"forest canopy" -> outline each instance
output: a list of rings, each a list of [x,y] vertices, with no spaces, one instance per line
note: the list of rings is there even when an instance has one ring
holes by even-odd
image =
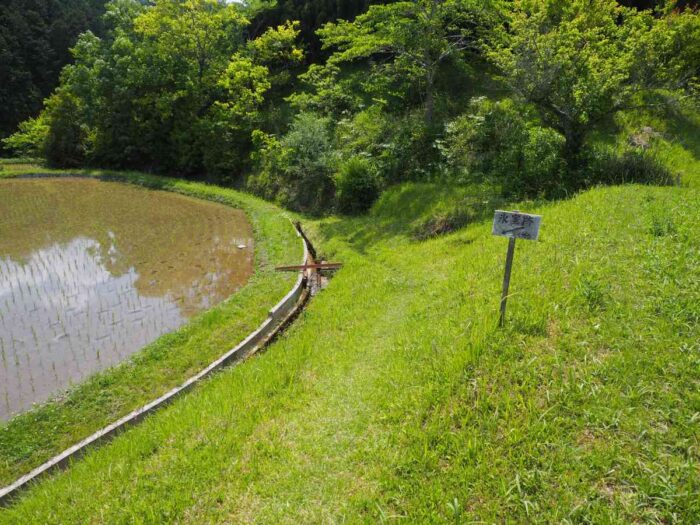
[[[101,32],[101,16],[104,11],[105,0],[4,0],[0,5],[0,140],[12,133],[20,122],[39,113],[44,99],[49,96],[56,86],[61,69],[70,59],[70,49],[80,34],[89,29],[97,33]]]
[[[654,10],[626,7],[612,0],[523,0],[517,1],[419,0],[366,4],[362,2],[331,4],[311,17],[310,4],[283,1],[280,5],[226,3],[215,0],[156,0],[147,6],[136,0],[111,0],[101,21],[101,33],[85,31],[72,49],[73,61],[62,70],[60,83],[37,118],[25,121],[5,145],[19,153],[42,154],[51,165],[133,168],[208,179],[244,187],[298,210],[362,212],[386,185],[406,180],[441,180],[495,184],[505,193],[557,196],[602,181],[623,164],[626,178],[665,181],[671,176],[644,157],[644,151],[601,152],[591,138],[611,124],[616,114],[634,108],[696,103],[700,70],[700,22],[695,10],[665,3]]]

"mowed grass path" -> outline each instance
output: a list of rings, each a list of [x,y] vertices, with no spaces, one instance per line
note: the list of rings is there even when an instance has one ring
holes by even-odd
[[[488,219],[440,238],[419,242],[412,239],[413,229],[425,219],[466,199],[471,190],[408,184],[387,192],[368,217],[356,219],[333,218],[307,225],[326,258],[345,262],[345,266],[284,336],[261,355],[217,375],[181,399],[64,471],[35,485],[12,508],[0,512],[1,523],[282,523],[403,521],[407,523],[442,522],[612,522],[693,523],[700,520],[700,328],[700,193],[697,189],[629,186],[591,190],[567,201],[541,205],[518,203],[520,209],[545,215],[540,243],[518,242],[506,330],[496,329],[506,239],[491,237]]]
[[[18,416],[6,423],[0,423],[0,486],[5,486],[51,457],[133,410],[160,396],[203,368],[237,344],[262,323],[268,312],[293,286],[296,276],[274,271],[274,265],[299,263],[303,255],[302,244],[285,213],[275,206],[245,194],[213,186],[133,173],[116,173],[97,171],[76,171],[75,174],[86,176],[103,176],[129,183],[186,194],[198,198],[212,200],[244,210],[251,221],[255,238],[255,273],[248,283],[228,300],[200,315],[177,331],[160,338],[118,366],[93,376],[53,401]],[[5,164],[0,179],[24,173],[46,172],[63,175],[69,172],[53,172],[28,163]]]

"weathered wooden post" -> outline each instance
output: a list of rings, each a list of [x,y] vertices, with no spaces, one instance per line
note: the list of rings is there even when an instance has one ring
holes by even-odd
[[[508,211],[496,210],[495,212],[492,233],[494,235],[508,237],[509,241],[506,258],[500,307],[499,327],[503,326],[505,322],[507,300],[509,292],[510,280],[514,256],[516,239],[536,240],[538,239],[541,216],[521,213],[518,211]]]
[[[500,311],[499,326],[503,326],[505,318],[507,300],[509,289],[512,266],[515,248],[516,238],[514,237],[510,237],[506,257],[505,267],[500,307]]]

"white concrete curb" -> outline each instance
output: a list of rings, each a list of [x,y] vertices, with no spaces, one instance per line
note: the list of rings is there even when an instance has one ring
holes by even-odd
[[[285,323],[303,304],[302,298],[306,289],[307,278],[304,272],[300,272],[299,277],[291,291],[276,305],[269,311],[268,318],[254,331],[235,347],[220,357],[198,373],[163,395],[100,430],[55,456],[9,485],[0,489],[0,506],[10,505],[10,500],[30,483],[48,472],[66,465],[72,459],[79,457],[90,446],[113,437],[120,431],[140,421],[148,414],[165,405],[215,371],[234,361],[240,360],[253,353],[269,340],[283,327]],[[297,228],[297,235],[302,239],[304,250],[303,264],[309,261],[309,248],[306,240]]]

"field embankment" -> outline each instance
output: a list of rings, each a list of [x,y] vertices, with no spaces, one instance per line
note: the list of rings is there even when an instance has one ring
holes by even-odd
[[[540,243],[518,243],[506,329],[496,329],[505,240],[491,236],[488,213],[480,208],[472,189],[410,184],[388,191],[366,218],[331,218],[307,224],[326,258],[345,262],[345,266],[295,323],[265,354],[224,372],[66,470],[39,483],[12,508],[0,514],[0,521],[9,523],[148,522],[360,522],[406,518],[409,522],[486,521],[695,522],[700,516],[698,471],[700,395],[700,242],[695,232],[700,216],[700,193],[696,188],[632,186],[593,189],[564,202],[512,204],[544,216]],[[418,241],[427,226],[450,216],[456,206],[472,206],[471,223],[451,234]]]
[[[182,328],[157,340],[122,364],[92,377],[53,401],[36,408],[0,425],[0,485],[5,486],[49,458],[138,407],[158,397],[183,381],[235,346],[265,319],[270,308],[290,290],[296,276],[274,272],[274,265],[300,261],[302,248],[295,231],[285,214],[277,207],[236,191],[140,174],[76,171],[75,175],[100,176],[215,201],[244,210],[250,219],[256,240],[255,273],[249,282],[228,300],[194,319]],[[5,164],[0,178],[29,173],[44,172],[60,175],[67,173],[41,169],[29,162]]]

